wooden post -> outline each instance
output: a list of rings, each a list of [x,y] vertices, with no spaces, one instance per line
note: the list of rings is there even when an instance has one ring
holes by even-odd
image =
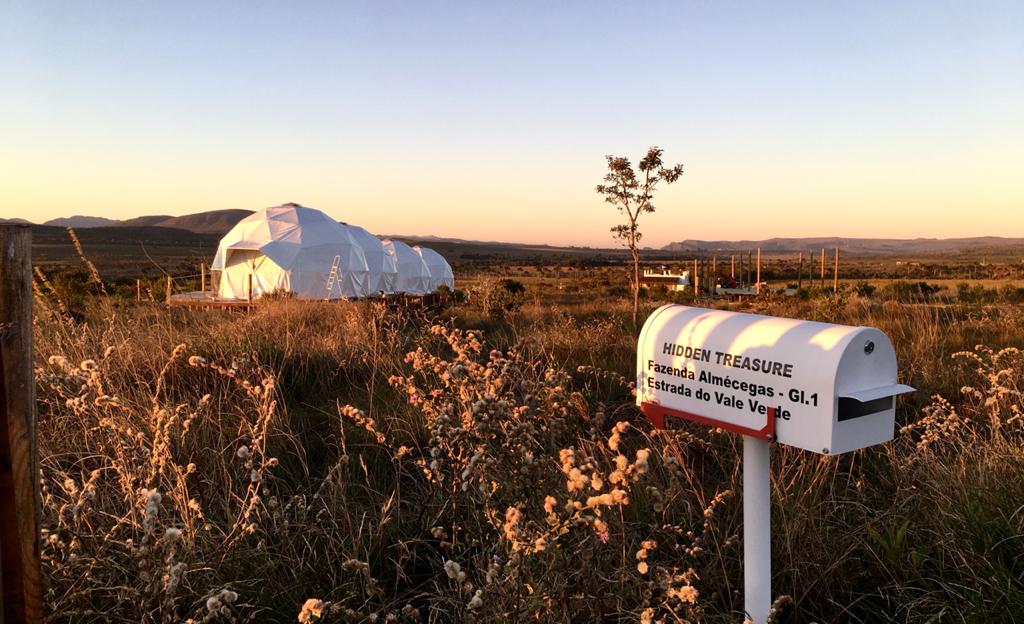
[[[698,266],[698,260],[695,256],[693,267],[693,276],[692,280],[694,292],[695,297],[699,295],[699,289]]]
[[[251,273],[248,276],[247,299],[248,302],[251,303],[253,298],[253,277]]]
[[[799,255],[798,276],[798,290],[802,289],[802,280],[803,258],[803,254],[801,251]]]
[[[40,506],[38,456],[36,442],[35,381],[33,372],[31,229],[25,225],[0,225],[0,587],[2,591],[1,623],[42,623],[42,577],[40,565],[39,524]]]
[[[825,249],[823,246],[821,249],[821,256],[820,279],[821,283],[820,284],[822,289],[824,289],[825,283]]]
[[[201,292],[205,293],[206,289],[206,280],[205,263],[201,263]]]
[[[166,303],[169,305],[171,301],[172,287],[172,279],[169,274],[166,278]]]
[[[731,257],[731,279],[735,280],[736,274],[735,257],[734,253]]]
[[[141,302],[141,280],[137,279],[136,280],[136,299],[137,303]]]
[[[740,259],[739,286],[741,289],[744,288],[745,279],[744,260],[744,253],[740,253]]]
[[[758,295],[760,293],[761,281],[761,249],[757,247],[757,255],[756,276],[757,282],[755,286],[755,291]]]
[[[837,246],[835,250],[834,279],[833,280],[833,291],[837,293],[838,291],[838,282],[839,260],[839,249]]]

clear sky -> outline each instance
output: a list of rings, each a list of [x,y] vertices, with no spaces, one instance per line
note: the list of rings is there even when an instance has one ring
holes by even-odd
[[[125,218],[146,214],[182,214],[222,208],[258,208],[295,200],[380,233],[431,234],[478,239],[608,246],[616,215],[593,190],[603,174],[605,153],[638,159],[650,144],[663,147],[670,162],[684,162],[685,175],[657,197],[658,212],[646,219],[644,244],[655,246],[687,238],[724,239],[822,235],[899,237],[1024,236],[1024,3],[1020,2],[494,2],[116,2],[0,0],[0,217],[48,218],[78,214]]]

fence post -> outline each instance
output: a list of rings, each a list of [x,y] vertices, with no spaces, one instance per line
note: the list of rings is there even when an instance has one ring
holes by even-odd
[[[139,303],[141,302],[141,281],[138,279],[136,279],[136,302]]]
[[[166,304],[170,305],[171,301],[172,287],[172,279],[169,274],[166,278]]]
[[[247,299],[248,302],[251,303],[253,298],[253,277],[251,273],[248,276]]]
[[[32,297],[31,228],[25,225],[0,225],[0,583],[3,607],[0,611],[0,622],[7,624],[23,623],[38,624],[42,622],[42,578],[40,565],[39,532],[40,501],[36,439],[35,389],[32,356]]]
[[[824,290],[825,284],[825,249],[823,246],[821,249],[820,284],[822,290]]]
[[[205,293],[206,289],[206,276],[205,263],[201,263],[201,292]]]
[[[835,249],[835,263],[834,268],[833,291],[838,294],[838,284],[839,262],[839,255],[840,251],[837,246]]]
[[[760,293],[761,281],[761,249],[759,246],[757,249],[757,257],[756,278],[757,282],[755,288],[755,293],[758,294]]]

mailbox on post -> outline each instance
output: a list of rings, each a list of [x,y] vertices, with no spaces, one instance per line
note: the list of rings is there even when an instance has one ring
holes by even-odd
[[[891,440],[894,434],[895,396],[914,389],[897,383],[897,367],[894,349],[886,335],[875,328],[846,326],[668,304],[655,311],[646,321],[639,338],[637,369],[637,403],[655,426],[665,427],[667,418],[685,418],[820,453],[834,455]]]
[[[915,390],[897,382],[896,354],[887,336],[875,328],[839,325],[667,304],[653,312],[644,324],[638,340],[636,392],[637,405],[656,427],[664,428],[675,418],[690,420],[744,434],[744,550],[745,602],[748,615],[755,624],[764,624],[770,607],[770,536],[769,443],[775,442],[831,456],[892,440],[895,427],[895,396]]]

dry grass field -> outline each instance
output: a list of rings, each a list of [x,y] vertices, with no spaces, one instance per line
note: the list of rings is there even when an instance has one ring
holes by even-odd
[[[81,278],[38,280],[35,334],[43,495],[43,552],[48,620],[54,622],[740,622],[743,618],[739,438],[695,425],[668,432],[653,431],[632,404],[635,337],[620,268],[591,273],[526,280],[523,292],[494,268],[473,272],[466,294],[440,310],[394,309],[378,303],[305,303],[284,299],[265,302],[250,314],[170,309],[152,301],[137,304],[112,285],[107,296]],[[1024,364],[1024,308],[1000,298],[925,306],[876,293],[866,297],[852,289],[800,298],[766,298],[742,305],[753,312],[879,327],[894,340],[904,381],[921,390],[899,403],[897,439],[886,445],[833,458],[782,448],[773,450],[773,588],[778,595],[775,622],[1014,622],[1024,613],[1024,437],[1021,416]],[[666,298],[656,293],[642,301],[646,314]]]

